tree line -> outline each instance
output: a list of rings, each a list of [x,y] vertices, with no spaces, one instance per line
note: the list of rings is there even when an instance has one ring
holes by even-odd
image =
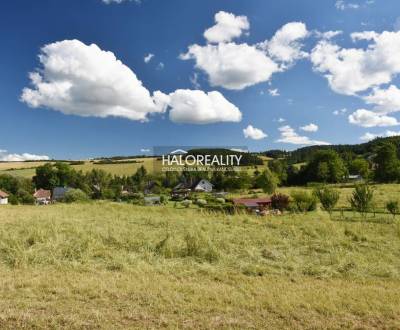
[[[285,158],[269,160],[268,164],[251,166],[248,170],[221,172],[199,172],[195,171],[179,172],[149,173],[143,165],[133,175],[117,176],[100,169],[96,169],[86,172],[76,170],[69,164],[64,162],[48,163],[36,168],[36,175],[31,179],[27,179],[16,177],[6,174],[0,175],[0,189],[10,193],[10,203],[29,203],[33,202],[32,192],[36,189],[44,189],[51,190],[57,187],[69,187],[78,189],[91,199],[121,199],[126,191],[132,194],[148,191],[155,194],[166,193],[182,182],[189,184],[201,179],[207,179],[212,183],[215,191],[233,191],[257,189],[262,189],[265,193],[273,194],[278,186],[302,186],[314,183],[338,183],[345,182],[351,174],[360,176],[367,182],[387,183],[400,181],[400,163],[397,146],[388,140],[376,147],[374,154],[367,159],[351,153],[340,154],[334,150],[317,150],[309,161],[303,164],[289,164]]]

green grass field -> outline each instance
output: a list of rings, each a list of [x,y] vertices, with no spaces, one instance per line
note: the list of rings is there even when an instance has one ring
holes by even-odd
[[[207,329],[211,328],[330,329],[344,328],[363,329],[400,329],[400,221],[385,215],[370,216],[365,222],[356,217],[349,220],[329,219],[325,213],[319,211],[304,215],[285,215],[280,217],[260,218],[248,215],[229,216],[203,213],[199,210],[164,207],[150,208],[105,202],[92,204],[56,205],[45,207],[23,206],[0,206],[0,328],[10,329],[25,328],[105,329],[148,328],[184,328]]]
[[[101,164],[96,164],[86,160],[84,165],[73,165],[72,167],[77,170],[81,170],[85,172],[91,171],[93,169],[102,169],[111,174],[116,175],[132,175],[136,172],[139,167],[144,166],[148,171],[148,172],[152,173],[154,169],[154,158],[140,158],[136,159],[131,159],[138,162],[136,163],[129,163]],[[35,174],[35,168],[46,163],[43,162],[6,162],[4,163],[0,163],[0,174],[8,173],[9,174],[29,178],[33,177]]]

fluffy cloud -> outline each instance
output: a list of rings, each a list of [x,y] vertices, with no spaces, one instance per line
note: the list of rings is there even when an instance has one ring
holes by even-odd
[[[260,140],[266,138],[268,135],[264,133],[261,129],[255,128],[251,125],[250,124],[247,128],[243,129],[243,133],[245,137],[245,138],[249,138],[255,140]]]
[[[395,126],[400,124],[396,118],[384,115],[381,115],[371,111],[363,109],[359,109],[353,113],[348,117],[350,123],[356,125],[364,127],[374,127],[391,126]]]
[[[274,73],[283,71],[287,69],[297,60],[308,55],[301,50],[302,46],[300,41],[305,38],[308,34],[305,24],[298,22],[292,22],[285,25],[277,31],[270,41],[267,40],[256,45],[238,44],[231,42],[220,42],[217,44],[209,44],[202,46],[196,44],[189,46],[188,51],[179,57],[183,60],[194,60],[196,68],[203,71],[208,75],[211,86],[219,86],[233,90],[241,90],[245,88],[259,83],[268,81]],[[231,41],[232,37],[219,38],[225,41]],[[218,39],[214,37],[214,42]]]
[[[309,124],[301,127],[299,128],[302,130],[308,132],[317,132],[319,128],[318,126],[312,123]]]
[[[204,36],[208,42],[212,43],[216,43],[229,42],[236,38],[240,37],[244,31],[248,30],[250,26],[248,20],[246,16],[236,16],[233,14],[221,11],[215,15],[215,19],[216,25],[208,29],[204,32]]]
[[[359,48],[342,48],[328,41],[324,40],[320,41],[312,51],[311,56],[311,60],[316,71],[324,74],[333,90],[338,93],[349,95],[354,95],[359,92],[364,91],[372,87],[388,83],[400,72],[400,58],[398,55],[400,51],[400,32],[391,32],[385,31],[381,34],[374,32],[366,31],[368,32],[354,33],[351,36],[354,41],[365,40],[370,43],[367,49]]]
[[[0,150],[0,161],[10,162],[31,161],[47,160],[51,159],[48,156],[44,155],[36,155],[28,153],[18,154],[13,154],[7,153],[7,150]]]
[[[188,52],[179,57],[184,60],[195,59],[197,68],[207,73],[209,77],[209,81],[212,86],[220,86],[232,90],[240,90],[261,82],[267,81],[271,78],[272,74],[280,70],[277,64],[272,60],[262,51],[253,46],[245,44],[223,43],[216,45],[208,45],[204,46],[194,45],[190,46]]]
[[[375,134],[368,132],[364,134],[364,135],[360,137],[360,140],[365,141],[369,141],[379,137],[387,137],[398,136],[400,135],[400,131],[396,131],[386,130],[388,131],[379,134]]]
[[[221,122],[238,122],[242,120],[242,115],[239,109],[234,105],[225,99],[221,93],[214,91],[208,93],[198,90],[176,90],[176,91],[168,95],[158,91],[154,93],[154,99],[160,111],[165,111],[170,108],[169,116],[171,121],[178,123],[205,124]]]
[[[127,118],[133,120],[145,121],[148,115],[158,111],[149,92],[131,70],[115,57],[114,53],[101,50],[97,45],[93,44],[89,46],[77,40],[67,40],[43,46],[39,57],[42,67],[35,72],[30,74],[31,82],[34,88],[25,88],[22,93],[21,100],[33,108],[44,107],[67,114],[77,115],[87,117],[91,116],[104,118],[110,116]]]
[[[281,27],[275,34],[270,41],[266,41],[260,46],[267,51],[270,57],[277,61],[286,63],[291,64],[295,61],[302,58],[307,57],[308,54],[302,51],[302,47],[301,40],[307,37],[308,33],[307,29],[305,24],[300,22],[290,22]]]
[[[300,136],[293,128],[288,125],[284,126],[279,128],[279,130],[281,134],[280,138],[275,142],[294,144],[297,145],[329,145],[330,143],[324,141],[312,140],[309,138],[305,136]]]
[[[375,105],[374,111],[385,114],[387,113],[396,112],[400,111],[400,89],[393,85],[386,89],[374,88],[371,94],[362,98],[366,101],[366,103]]]

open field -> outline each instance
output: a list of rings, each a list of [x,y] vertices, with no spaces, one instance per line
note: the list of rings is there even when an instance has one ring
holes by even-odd
[[[132,159],[132,161],[137,161],[137,163],[126,163],[122,162],[113,164],[96,164],[90,161],[85,161],[85,163],[81,165],[72,165],[73,168],[77,170],[81,170],[85,172],[91,171],[93,169],[101,169],[114,175],[132,175],[136,172],[139,167],[144,166],[150,173],[153,172],[154,166],[154,158],[140,158],[136,159]],[[44,162],[5,162],[0,164],[0,174],[8,173],[8,174],[30,178],[35,175],[35,168],[46,163]]]
[[[130,161],[137,161],[137,163],[126,163],[126,160],[120,162],[116,161],[112,164],[97,164],[91,161],[84,161],[84,164],[80,165],[71,165],[76,170],[81,170],[85,172],[91,171],[93,169],[101,169],[113,175],[133,175],[139,167],[144,166],[149,173],[156,171],[161,168],[161,161],[151,157],[145,158],[130,159]],[[12,175],[30,178],[35,175],[35,168],[46,163],[38,160],[38,162],[0,162],[0,174],[8,173]],[[247,169],[249,174],[253,174],[255,170],[255,166],[249,166]],[[265,163],[270,159],[263,156],[261,157]]]
[[[0,208],[0,326],[9,329],[22,328],[156,328],[243,328],[310,329],[355,328],[400,329],[400,222],[383,214],[364,222],[355,217],[350,221],[331,219],[319,211],[304,215],[288,215],[270,218],[259,218],[247,215],[228,216],[219,214],[211,215],[200,211],[162,207],[150,208],[105,202],[92,204],[56,205],[45,207],[23,206],[6,206]]]

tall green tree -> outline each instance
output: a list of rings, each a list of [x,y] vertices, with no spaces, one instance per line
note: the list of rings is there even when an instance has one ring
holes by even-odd
[[[375,166],[374,177],[376,181],[385,183],[398,181],[400,176],[400,163],[397,154],[397,150],[395,145],[389,142],[386,142],[380,146],[377,150],[376,155],[374,159]]]
[[[343,181],[347,173],[347,169],[345,166],[343,161],[338,154],[338,153],[332,150],[321,150],[316,152],[310,162],[305,167],[304,171],[301,171],[301,175],[304,175],[304,179],[307,182],[318,182],[337,183]]]
[[[277,176],[267,168],[256,178],[256,186],[257,188],[261,188],[264,192],[270,194],[274,193],[279,183],[279,180]]]

